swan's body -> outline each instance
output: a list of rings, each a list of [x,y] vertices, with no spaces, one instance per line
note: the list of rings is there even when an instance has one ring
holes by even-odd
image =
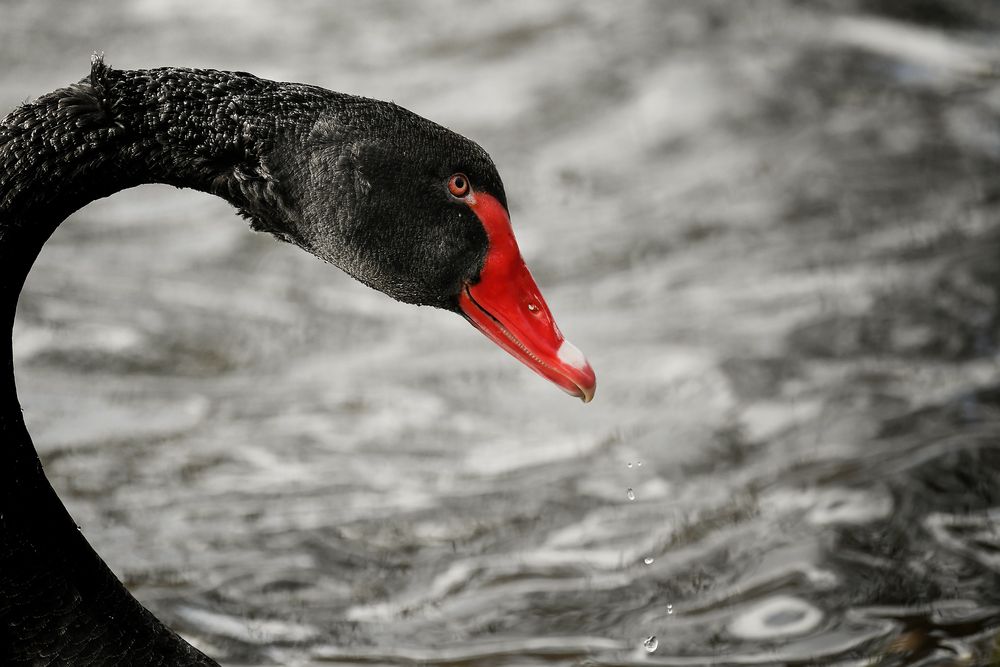
[[[576,349],[563,340],[521,260],[510,230],[502,184],[488,156],[476,144],[395,106],[302,85],[264,81],[248,74],[166,68],[141,71],[112,71],[97,59],[89,78],[18,108],[0,123],[0,337],[9,340],[19,291],[41,247],[61,221],[88,202],[143,183],[159,182],[211,192],[228,200],[258,229],[290,241],[396,299],[458,311],[512,354],[571,393],[589,400],[593,393],[593,373]],[[3,347],[4,368],[0,373],[0,665],[216,665],[159,622],[132,597],[86,541],[45,477],[23,420],[16,393],[10,345]]]

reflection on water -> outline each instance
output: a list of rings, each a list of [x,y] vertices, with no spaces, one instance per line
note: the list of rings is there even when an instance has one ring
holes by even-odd
[[[258,0],[237,5],[10,2],[2,8],[0,97],[6,106],[82,76],[95,46],[116,66],[195,65],[240,69],[394,100],[482,141],[501,166],[524,252],[561,324],[595,363],[602,389],[589,407],[568,399],[516,364],[453,315],[398,305],[291,248],[245,230],[223,203],[151,186],[91,205],[58,232],[41,256],[22,300],[14,343],[24,409],[50,476],[91,541],[143,602],[203,649],[233,664],[676,665],[719,664],[986,664],[1000,653],[1000,236],[999,13],[990,4],[973,2],[647,2],[623,11],[614,3],[376,3],[287,7]]]

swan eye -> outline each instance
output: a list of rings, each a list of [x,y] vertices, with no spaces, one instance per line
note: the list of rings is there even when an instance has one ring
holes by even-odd
[[[449,178],[448,185],[449,192],[455,197],[462,198],[469,194],[471,188],[467,177],[461,173],[456,173]]]

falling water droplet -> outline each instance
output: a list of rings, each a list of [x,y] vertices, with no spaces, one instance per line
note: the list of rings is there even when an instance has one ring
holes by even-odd
[[[658,641],[655,635],[654,636],[650,636],[643,642],[643,646],[645,650],[649,653],[655,652],[658,646]]]
[[[645,557],[643,561],[645,565],[650,565],[654,562],[654,558],[652,557]]]
[[[627,465],[628,468],[632,468],[633,466],[632,462],[628,462]]]
[[[626,495],[628,499],[628,500],[633,501],[635,500],[635,494],[632,488],[628,488]]]
[[[641,461],[638,461],[636,465],[638,466],[636,467],[642,467],[642,465],[643,465]]]
[[[672,604],[668,604],[666,610],[667,608],[667,614],[669,615],[673,615],[674,611],[673,606]]]

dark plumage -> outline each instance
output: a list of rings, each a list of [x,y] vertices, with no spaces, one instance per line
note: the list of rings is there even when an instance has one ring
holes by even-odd
[[[159,182],[210,192],[230,201],[252,224],[343,268],[356,278],[402,301],[453,308],[462,283],[475,277],[486,251],[486,236],[470,210],[451,201],[443,184],[451,173],[463,171],[502,200],[503,188],[488,155],[474,143],[392,104],[340,94],[310,86],[266,81],[245,73],[169,68],[139,71],[114,71],[95,58],[89,78],[17,108],[0,125],[0,296],[5,338],[9,340],[18,293],[40,247],[63,218],[92,200],[141,183]],[[102,665],[106,664],[197,665],[215,664],[158,622],[132,598],[86,542],[45,479],[17,406],[10,346],[5,347],[0,394],[0,664]]]
[[[488,155],[477,144],[391,103],[349,96],[306,85],[266,81],[246,73],[170,68],[130,71],[113,70],[95,57],[90,77],[17,108],[0,123],[0,307],[1,339],[10,339],[17,299],[29,269],[46,239],[69,214],[91,201],[139,184],[158,182],[214,193],[232,203],[255,229],[267,231],[343,269],[357,279],[401,301],[456,310],[505,349],[573,395],[589,400],[594,390],[593,372],[578,350],[564,341],[520,256],[510,228],[502,183]],[[46,480],[23,419],[15,391],[11,348],[6,346],[0,375],[0,665],[214,665],[139,605],[88,544]]]
[[[442,183],[455,171],[465,172],[476,185],[505,201],[502,184],[488,155],[473,142],[393,104],[341,94],[311,86],[263,80],[246,73],[170,68],[133,71],[112,70],[96,58],[89,78],[16,109],[0,126],[0,208],[7,217],[37,215],[39,206],[54,217],[67,214],[94,199],[140,184],[158,182],[210,192],[230,201],[259,230],[265,230],[339,266],[356,278],[404,302],[450,307],[461,281],[474,275],[484,255],[487,241],[467,208],[450,203]],[[400,239],[396,233],[403,228],[411,238]]]

